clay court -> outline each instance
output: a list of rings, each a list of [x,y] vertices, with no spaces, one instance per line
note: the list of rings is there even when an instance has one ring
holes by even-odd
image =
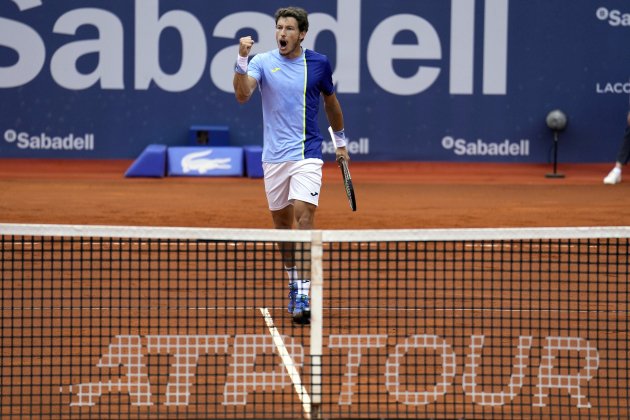
[[[356,186],[358,212],[351,213],[344,195],[339,171],[333,163],[327,163],[324,172],[324,185],[316,222],[318,229],[374,229],[577,226],[608,226],[627,225],[630,219],[630,182],[612,186],[604,185],[602,181],[611,164],[559,164],[558,171],[566,176],[562,179],[549,179],[544,176],[552,171],[551,165],[537,164],[411,163],[372,163],[356,162],[351,165],[353,181]],[[123,178],[132,161],[36,160],[0,159],[0,214],[3,223],[23,223],[259,228],[272,228],[271,219],[267,209],[262,180],[242,178]]]
[[[541,164],[367,163],[359,162],[350,164],[357,195],[358,212],[352,213],[345,198],[339,171],[333,163],[325,164],[324,185],[316,222],[318,229],[331,230],[533,227],[575,227],[626,226],[630,220],[630,182],[608,187],[601,182],[610,165],[598,164],[559,165],[566,178],[552,179],[544,177],[552,168]],[[244,178],[124,178],[123,174],[132,161],[0,160],[0,223],[237,228],[272,228],[261,180]],[[609,383],[611,394],[587,395],[592,402],[606,405],[609,397],[614,403],[598,410],[598,415],[627,416],[627,337],[627,259],[613,282],[589,285],[579,270],[567,276],[578,282],[569,288],[551,278],[548,290],[559,289],[552,297],[536,295],[534,285],[529,300],[518,301],[521,291],[491,277],[450,279],[441,277],[425,278],[425,289],[412,289],[413,276],[393,279],[387,267],[374,269],[374,279],[390,279],[387,286],[364,292],[371,302],[407,300],[412,292],[430,308],[446,298],[448,309],[487,299],[491,312],[504,310],[498,303],[509,302],[518,311],[487,321],[482,313],[474,313],[472,317],[427,310],[422,319],[426,329],[451,338],[458,366],[441,364],[439,354],[424,359],[432,369],[427,368],[427,386],[440,381],[436,366],[452,368],[460,386],[465,351],[474,340],[469,333],[482,324],[494,335],[486,343],[492,355],[508,359],[505,365],[488,367],[487,375],[509,375],[515,345],[504,338],[523,340],[517,349],[532,348],[531,359],[543,360],[551,344],[538,334],[538,328],[559,333],[583,327],[608,347],[600,370],[626,376]],[[106,289],[122,299],[164,299],[173,306],[165,320],[149,310],[123,314],[113,326],[104,314],[99,324],[80,320],[85,312],[50,312],[52,326],[66,322],[73,327],[70,349],[92,366],[105,353],[114,359],[122,336],[134,332],[133,346],[153,349],[167,371],[153,374],[161,378],[162,405],[152,411],[129,409],[130,395],[109,394],[98,403],[126,407],[112,412],[97,407],[96,413],[108,413],[111,418],[170,416],[193,418],[200,413],[164,408],[168,364],[166,355],[179,348],[181,338],[171,338],[162,344],[155,335],[178,331],[234,334],[259,332],[245,321],[264,318],[256,309],[240,314],[233,325],[221,330],[222,313],[210,319],[205,316],[183,317],[177,308],[198,300],[200,295],[226,292],[225,284],[206,291],[197,279],[187,279],[182,290],[171,289],[167,299],[140,280],[137,293],[132,289]],[[392,417],[461,418],[528,418],[532,415],[559,419],[565,412],[591,419],[592,411],[576,408],[574,397],[552,395],[546,412],[532,407],[536,385],[533,376],[525,386],[529,394],[520,396],[518,407],[510,412],[473,407],[470,398],[450,387],[443,403],[430,405],[427,411],[419,411],[382,399],[374,383],[363,384],[373,395],[375,405],[392,404]],[[36,402],[60,412],[51,414],[39,408],[9,407],[17,398],[17,392],[3,399],[3,414],[15,419],[25,415],[39,417],[85,418],[98,415],[87,406],[73,411],[69,404],[78,399],[66,391],[60,406],[45,397]],[[359,323],[366,321],[361,331],[377,333],[387,326],[390,346],[414,334],[413,318],[400,317],[398,327],[386,323],[387,315],[376,312],[350,315]],[[269,309],[277,327],[308,348],[302,326],[291,325],[284,311],[284,284],[267,285],[275,300]],[[357,290],[338,286],[348,279],[342,270],[331,269],[331,287],[325,291],[331,311],[344,310],[344,299]],[[532,303],[547,311],[546,304],[568,314],[555,325],[546,325],[550,318],[522,318],[517,312],[532,310]],[[355,332],[340,317],[325,313],[326,336]],[[263,403],[265,394],[299,413],[301,404],[294,395],[262,393],[247,402]],[[592,293],[593,309],[599,314],[609,302],[621,314],[585,315],[577,303],[587,293]],[[594,363],[589,347],[579,347],[578,356],[567,356],[560,369],[569,375],[575,371],[572,361]],[[82,364],[63,367],[72,371],[62,379],[65,386],[90,379],[89,368]],[[230,373],[207,363],[196,374],[226,377]],[[494,249],[490,267],[503,273],[501,257],[512,252]],[[339,408],[338,418],[362,416],[356,405]],[[223,407],[221,413],[229,418],[251,415],[246,406],[242,410]],[[389,355],[384,350],[377,353],[378,365],[365,367],[369,373],[382,369]],[[88,355],[81,353],[86,347],[79,344],[93,334],[101,340],[89,347]],[[31,322],[29,333],[47,326],[46,316]],[[525,285],[531,280],[526,274],[511,274]],[[336,408],[335,398],[343,389],[336,387],[328,397]],[[265,265],[263,278],[274,278],[274,271]],[[174,264],[168,258],[156,264],[160,269]],[[60,289],[68,292],[74,283],[61,281]],[[92,333],[84,325],[99,325],[99,333]],[[446,258],[460,250],[439,250]],[[16,322],[17,315],[5,315],[5,322]],[[49,384],[48,395],[56,394],[55,384]],[[350,263],[361,274],[363,263]],[[527,334],[534,336],[534,345],[527,345]],[[273,248],[262,251],[267,256],[275,255]],[[590,329],[599,325],[606,327],[600,332]],[[327,385],[336,386],[337,381],[325,379]],[[52,346],[66,346],[52,338]],[[52,301],[63,297],[53,291]],[[341,360],[344,352],[332,353]],[[46,379],[56,373],[45,371]],[[218,402],[203,401],[209,407]],[[437,341],[427,345],[440,348]],[[370,345],[385,347],[385,342]],[[181,325],[187,319],[193,325]],[[6,384],[16,380],[13,374]],[[158,321],[160,328],[149,324]]]

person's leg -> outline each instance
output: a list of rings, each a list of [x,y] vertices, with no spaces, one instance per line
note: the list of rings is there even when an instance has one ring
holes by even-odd
[[[265,190],[273,222],[274,228],[279,229],[292,229],[294,225],[294,209],[292,201],[289,197],[291,177],[289,163],[273,164],[263,163]],[[295,265],[292,243],[278,243],[277,246],[280,251],[285,268],[292,267]]]
[[[306,230],[313,229],[314,226],[315,214],[317,206],[313,204],[298,200],[294,201],[294,209],[295,221],[298,229]]]
[[[278,229],[287,230],[292,229],[294,225],[294,207],[289,197],[289,189],[291,180],[289,171],[291,166],[290,163],[272,164],[263,162],[265,189],[269,207],[273,222],[274,228]],[[287,306],[289,313],[293,314],[298,291],[298,284],[300,280],[296,265],[295,256],[295,244],[291,242],[284,242],[280,241],[275,244],[280,254],[283,265],[288,277],[289,293],[289,302]]]
[[[617,155],[615,165],[614,167],[604,179],[604,184],[616,184],[622,181],[622,167],[627,164],[630,160],[630,123],[626,128],[623,140]],[[630,121],[630,115],[629,118]]]
[[[283,209],[271,212],[275,229],[292,229],[295,223],[297,229],[308,230],[313,228],[316,206],[310,203],[306,203],[296,199],[293,205],[288,206]],[[288,273],[290,282],[298,281],[299,277],[297,273],[295,244],[292,242],[279,242],[277,245],[282,257],[283,264]],[[302,268],[308,270],[308,266]]]
[[[296,250],[296,245],[292,242],[277,242],[277,246],[281,254],[284,267],[287,273],[289,280],[289,302],[287,308],[289,313],[291,313],[294,321],[301,323],[307,323],[310,317],[310,303],[308,295],[310,288],[310,280],[302,278],[298,270],[296,259],[300,264],[300,272],[305,273],[310,270],[310,264],[302,256],[301,248]],[[311,204],[295,200],[294,204],[280,210],[272,211],[272,216],[274,223],[275,229],[291,229],[294,224],[294,220],[297,219],[297,227],[300,229],[311,229],[315,206]]]
[[[294,205],[289,205],[279,210],[273,210],[271,213],[275,229],[292,229],[294,224]],[[279,242],[277,245],[280,251],[285,268],[295,267],[294,247],[294,243],[284,242]]]
[[[295,310],[297,300],[300,292],[302,280],[297,269],[295,243],[291,242],[285,242],[281,241],[275,243],[280,253],[284,268],[288,276],[289,300],[287,307],[289,313],[293,315]],[[294,206],[290,205],[282,209],[271,212],[275,229],[289,230],[293,228],[294,220]]]
[[[315,228],[315,216],[318,204],[321,187],[322,174],[321,169],[323,162],[317,159],[309,159],[295,164],[292,173],[290,192],[289,199],[293,201],[293,208],[295,224],[296,228],[302,230],[309,230]],[[302,280],[308,280],[310,271],[310,259],[306,259],[298,258],[301,262]],[[303,250],[305,253],[309,250]]]
[[[291,180],[289,198],[293,203],[295,228],[305,230],[313,229],[315,224],[315,215],[318,203],[321,186],[322,174],[321,170],[323,163],[320,159],[308,159],[294,164],[291,173]],[[307,247],[294,250],[295,258],[300,266],[299,280],[295,284],[297,288],[293,317],[295,322],[308,322],[310,315],[310,300],[309,296],[310,286],[310,258],[302,257],[310,252]]]
[[[616,161],[619,167],[626,164],[630,161],[630,124],[626,128],[622,144],[618,153]]]
[[[311,267],[309,258],[303,258],[304,254],[309,255],[309,249],[301,247],[300,249],[294,251],[294,255],[299,256],[296,258],[300,263],[300,270],[302,274],[294,284],[296,294],[293,315],[294,320],[298,322],[307,322],[310,317],[310,299],[309,295],[310,289],[310,273]],[[315,212],[318,206],[297,199],[294,203],[294,211],[296,224],[298,229],[308,230],[314,227]],[[308,243],[304,245],[308,248]],[[295,273],[297,276],[297,269]]]

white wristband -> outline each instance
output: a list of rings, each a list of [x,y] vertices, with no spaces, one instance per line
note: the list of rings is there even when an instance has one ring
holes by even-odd
[[[338,131],[333,131],[332,127],[329,127],[329,132],[333,142],[336,148],[345,147],[346,145],[346,139],[344,129],[342,129]]]
[[[248,69],[248,57],[242,57],[239,53],[237,60],[235,68],[235,72],[239,73],[240,74],[246,74]]]

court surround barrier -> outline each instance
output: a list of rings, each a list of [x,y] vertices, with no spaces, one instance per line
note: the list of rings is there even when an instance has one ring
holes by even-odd
[[[247,146],[243,147],[227,146],[181,146],[169,147],[157,144],[148,145],[126,171],[125,177],[152,177],[161,178],[165,176],[206,177],[239,177],[246,176],[250,178],[262,178],[262,148],[258,146]]]

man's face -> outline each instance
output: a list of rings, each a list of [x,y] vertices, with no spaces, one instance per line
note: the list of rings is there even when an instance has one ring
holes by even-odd
[[[277,22],[276,27],[276,39],[280,54],[288,58],[297,58],[301,53],[300,42],[306,34],[299,31],[297,20],[292,17],[280,17]]]

